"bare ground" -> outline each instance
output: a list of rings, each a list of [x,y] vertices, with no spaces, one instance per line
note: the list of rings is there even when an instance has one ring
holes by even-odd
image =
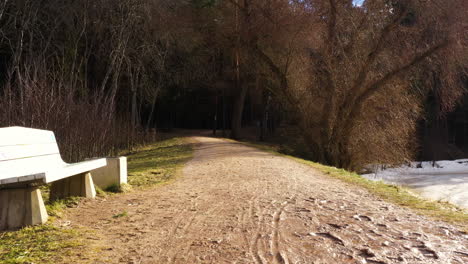
[[[143,191],[112,197],[106,200],[88,201],[79,207],[68,211],[67,219],[74,225],[79,225],[95,231],[100,243],[106,247],[99,262],[106,263],[341,263],[468,263],[468,235],[445,223],[431,220],[410,211],[380,200],[364,190],[328,177],[308,166],[230,141],[204,137],[194,137],[197,142],[194,157],[185,167],[182,175],[173,183]],[[129,215],[117,218],[111,217],[125,211]]]

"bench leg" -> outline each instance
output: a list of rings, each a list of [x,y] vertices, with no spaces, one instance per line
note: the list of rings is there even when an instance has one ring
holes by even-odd
[[[17,229],[21,227],[33,225],[42,224],[46,222],[48,217],[39,187],[29,187],[14,189],[0,189],[0,230],[8,230]]]
[[[88,172],[74,176],[63,179],[52,183],[50,194],[50,199],[52,200],[61,199],[74,196],[77,196],[89,198],[93,198],[96,196],[96,192],[94,186],[92,178],[91,173]]]

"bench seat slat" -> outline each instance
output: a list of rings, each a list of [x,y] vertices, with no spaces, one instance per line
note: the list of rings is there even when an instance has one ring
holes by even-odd
[[[28,158],[57,154],[59,154],[58,144],[54,143],[45,143],[41,144],[35,144],[7,146],[0,146],[0,162],[6,162],[12,160]]]
[[[45,173],[43,172],[41,173],[35,173],[33,174],[16,177],[8,178],[0,180],[0,185],[3,185],[16,183],[27,182],[36,181],[40,181],[44,182]]]
[[[25,172],[18,171],[16,176],[11,177],[12,173],[8,175],[11,176],[0,180],[0,184],[10,184],[14,183],[34,181],[41,180],[45,183],[50,183],[71,176],[91,171],[93,170],[107,165],[106,159],[96,159],[72,164],[68,164],[64,163],[60,165],[56,165],[55,167],[44,168],[43,172],[36,172],[28,171],[30,172],[23,171]]]
[[[56,140],[53,132],[51,131],[36,129],[20,127],[10,127],[6,128],[2,128],[0,132],[0,146],[7,146],[35,144],[56,143]]]
[[[57,167],[57,168],[46,172],[45,177],[45,183],[49,183],[55,181],[71,176],[91,171],[98,168],[103,167],[107,165],[106,159],[102,158],[101,159],[97,159],[80,162],[79,163],[67,164],[62,167]]]
[[[39,173],[43,173],[48,170],[54,167],[62,167],[66,165],[61,158],[59,154],[50,155],[35,157],[19,159],[0,162],[0,180],[3,180],[9,178],[19,177],[38,174]]]
[[[50,131],[19,127],[10,127],[6,128],[0,128],[0,185],[7,184],[36,181],[41,181],[45,183],[53,182],[68,177],[88,172],[107,165],[106,159],[102,159],[90,160],[72,164],[65,163],[60,156],[59,149],[55,139],[54,133]]]

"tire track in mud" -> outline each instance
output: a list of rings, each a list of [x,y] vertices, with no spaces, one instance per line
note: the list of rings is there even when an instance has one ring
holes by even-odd
[[[170,251],[171,253],[167,263],[171,264],[174,263],[175,259],[176,259],[178,254],[182,248],[188,251],[188,247],[183,247],[190,242],[186,241],[185,241],[184,245],[181,245],[181,243],[178,243],[174,245],[174,243],[169,243],[172,246],[169,248],[175,248]],[[168,238],[173,242],[173,241],[179,239],[176,237],[177,231],[180,232],[185,233],[190,227],[193,223],[197,215],[193,215],[188,218],[187,222],[183,225],[183,228],[179,229],[177,228],[181,225],[178,224],[176,227],[176,233],[172,233],[174,234]]]
[[[261,238],[261,233],[263,226],[262,224],[263,220],[263,214],[260,210],[260,208],[258,205],[258,196],[254,196],[253,198],[249,200],[249,206],[246,214],[243,210],[244,220],[240,223],[240,227],[242,230],[242,234],[246,245],[248,245],[248,249],[253,261],[257,264],[263,264],[264,262],[258,244]],[[248,236],[249,229],[254,230],[252,235]],[[257,215],[255,213],[254,208],[256,209]]]
[[[288,183],[285,187],[285,193],[281,194],[277,194],[281,197],[281,195],[286,196],[285,201],[281,203],[279,207],[275,211],[273,215],[273,226],[271,246],[271,255],[273,256],[272,263],[283,264],[289,264],[289,260],[286,252],[288,248],[286,243],[282,243],[281,232],[281,225],[280,227],[282,217],[285,213],[285,210],[288,205],[295,204],[296,199],[298,194],[294,192],[297,188],[298,184],[297,178],[291,178],[292,184]],[[280,249],[280,245],[286,246],[286,248],[282,250]]]
[[[249,218],[252,223],[257,226],[255,231],[254,233],[253,242],[251,246],[250,245],[250,250],[255,262],[259,264],[263,264],[264,263],[263,258],[261,253],[262,253],[259,247],[259,242],[261,238],[261,232],[264,226],[262,224],[264,220],[263,212],[261,211],[257,197],[255,197],[249,211],[251,213],[250,214]],[[257,213],[256,217],[254,217],[254,206]],[[254,222],[256,221],[257,223]]]
[[[179,252],[183,251],[182,257],[183,255],[184,257],[190,248],[188,245],[190,245],[191,241],[185,241],[182,243],[178,243],[184,235],[186,235],[191,226],[200,218],[197,208],[198,203],[199,195],[195,193],[191,193],[189,194],[185,194],[185,198],[190,200],[189,206],[185,205],[176,209],[180,209],[173,214],[177,217],[176,223],[169,232],[166,237],[165,248],[170,249],[165,252],[161,252],[159,258],[159,262],[161,262],[163,258],[165,263],[171,264],[175,262],[179,254]]]
[[[285,254],[281,254],[279,247],[280,241],[280,226],[281,216],[283,213],[283,211],[287,204],[287,202],[284,202],[279,209],[276,210],[273,216],[273,229],[271,245],[271,254],[273,257],[273,263],[283,264],[288,263],[287,258]]]

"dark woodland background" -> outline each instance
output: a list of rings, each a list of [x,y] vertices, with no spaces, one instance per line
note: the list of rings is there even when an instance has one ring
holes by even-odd
[[[72,161],[95,156],[110,155],[157,139],[159,133],[176,129],[209,129],[218,135],[279,143],[293,153],[330,165],[357,170],[370,163],[396,164],[413,160],[430,160],[468,158],[468,97],[465,92],[468,85],[467,17],[468,3],[462,0],[446,1],[366,0],[359,6],[349,0],[95,0],[1,0],[0,8],[0,126],[23,126],[53,130],[56,134],[65,160]]]

